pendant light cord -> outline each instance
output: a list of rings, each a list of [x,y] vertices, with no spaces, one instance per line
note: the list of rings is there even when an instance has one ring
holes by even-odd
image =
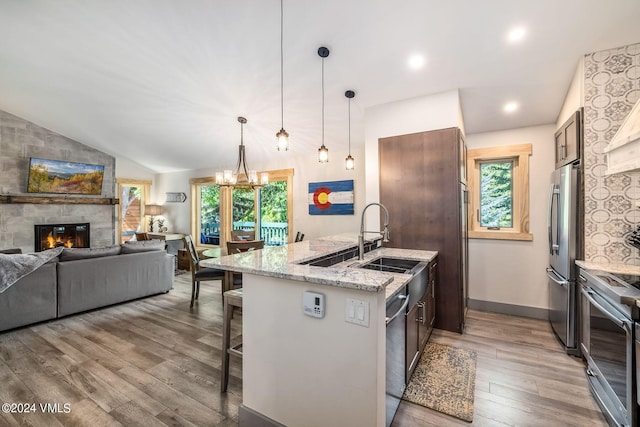
[[[322,108],[322,146],[324,146],[324,96],[324,58],[322,58]]]
[[[348,137],[349,157],[350,155],[350,108],[351,98],[349,98],[348,105],[348,126],[349,132]]]
[[[284,128],[283,123],[283,114],[284,116],[283,109],[283,0],[281,0],[281,26],[280,31],[281,41],[280,45],[281,55],[281,126],[282,130]]]

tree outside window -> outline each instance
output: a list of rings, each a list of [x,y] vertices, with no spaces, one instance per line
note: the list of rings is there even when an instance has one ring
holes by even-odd
[[[199,185],[199,191],[200,243],[207,244],[218,245],[220,237],[220,191],[219,187],[212,185]]]
[[[190,182],[191,186],[193,216],[191,226],[192,234],[199,237],[200,245],[224,245],[226,240],[232,230],[256,230],[256,237],[265,240],[265,245],[280,245],[289,242],[289,230],[292,224],[292,211],[293,195],[292,188],[293,168],[274,171],[269,171],[269,184],[258,190],[236,188],[232,189],[228,188],[222,189],[215,184],[215,177],[192,178]]]
[[[467,180],[469,195],[468,225],[469,229],[468,234],[470,238],[516,240],[532,240],[533,236],[529,231],[529,158],[532,153],[532,144],[517,144],[519,145],[501,146],[469,149],[467,153]]]
[[[480,164],[480,225],[483,227],[496,228],[513,228],[513,161],[495,161],[493,162],[484,162]]]

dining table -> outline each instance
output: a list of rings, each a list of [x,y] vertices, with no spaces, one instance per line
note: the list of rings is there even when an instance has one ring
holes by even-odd
[[[227,253],[226,248],[218,247],[206,249],[202,252],[202,256],[205,258],[218,258],[227,255]]]
[[[227,255],[227,249],[222,247],[216,247],[212,248],[209,248],[202,251],[202,255],[203,259],[214,258],[219,258]],[[225,270],[225,277],[222,284],[223,287],[222,292],[233,289],[233,271]]]
[[[215,247],[213,248],[209,248],[202,251],[202,255],[203,259],[214,258],[219,258],[228,255],[227,248],[219,247]],[[222,285],[223,287],[222,291],[223,293],[234,288],[233,284],[234,282],[234,274],[242,274],[229,270],[225,270],[225,278]],[[246,240],[241,240],[244,242],[256,242],[258,241]],[[250,249],[242,250],[240,252],[245,252]]]

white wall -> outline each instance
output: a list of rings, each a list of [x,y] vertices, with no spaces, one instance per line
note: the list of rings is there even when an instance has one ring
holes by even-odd
[[[556,124],[556,130],[574,113],[580,108],[584,106],[584,57],[580,57],[578,64],[561,109]]]
[[[381,427],[385,422],[385,351],[386,347],[384,318],[386,293],[365,291],[249,274],[243,276],[244,295],[243,300],[243,405],[287,426],[322,427],[326,426]],[[346,298],[368,302],[370,319],[367,327],[345,322]],[[325,296],[325,317],[320,319],[303,315],[303,291],[319,292]]]
[[[365,198],[366,203],[379,202],[379,175],[378,138],[409,134],[442,128],[459,127],[464,130],[458,90],[447,92],[414,98],[367,108],[365,112],[365,141],[366,177],[367,185]],[[377,210],[367,212],[367,230],[374,230],[379,228],[379,214]],[[393,218],[389,219],[393,225]]]
[[[466,135],[467,148],[476,148],[527,143],[532,143],[532,155],[530,159],[530,230],[533,235],[533,241],[517,241],[478,239],[469,239],[469,299],[546,309],[548,305],[548,295],[545,269],[548,263],[547,250],[547,218],[548,190],[554,165],[554,125],[546,125],[505,131]]]
[[[316,150],[309,152],[307,156],[295,157],[287,153],[283,160],[259,163],[251,163],[250,167],[257,170],[294,169],[293,186],[293,229],[288,231],[292,235],[299,231],[305,234],[306,239],[346,232],[355,232],[359,229],[360,213],[364,205],[365,193],[364,153],[362,148],[352,148],[352,154],[356,162],[355,170],[347,171],[344,167],[344,158],[347,154],[330,151],[330,162],[323,164],[318,163]],[[216,168],[161,174],[156,175],[152,198],[165,207],[166,224],[170,231],[190,233],[190,199],[183,203],[165,203],[165,192],[183,192],[190,197],[189,179],[193,178],[214,176]],[[310,216],[308,212],[307,194],[309,182],[343,180],[354,179],[355,214],[349,215]]]
[[[326,164],[320,164],[317,160],[317,152],[311,153],[303,158],[296,159],[294,181],[294,227],[293,234],[298,231],[305,233],[305,239],[318,237],[345,232],[358,232],[361,212],[365,203],[365,166],[364,151],[361,146],[357,149],[352,149],[352,155],[355,159],[355,170],[347,171],[344,166],[344,159],[347,153],[331,154],[330,162]],[[349,180],[354,179],[354,215],[332,215],[328,216],[308,215],[308,183],[319,181]]]
[[[115,168],[116,178],[120,179],[122,178],[142,180],[154,180],[155,172],[127,158],[123,157],[116,157],[116,166]]]

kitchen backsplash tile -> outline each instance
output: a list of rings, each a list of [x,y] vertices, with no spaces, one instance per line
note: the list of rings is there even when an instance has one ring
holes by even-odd
[[[585,259],[590,262],[631,264],[640,265],[640,251],[627,243],[625,239],[640,222],[640,207],[636,206],[640,201],[640,173],[629,173],[606,176],[606,157],[604,150],[640,96],[640,43],[623,47],[592,53],[585,57],[584,155],[585,187]]]

